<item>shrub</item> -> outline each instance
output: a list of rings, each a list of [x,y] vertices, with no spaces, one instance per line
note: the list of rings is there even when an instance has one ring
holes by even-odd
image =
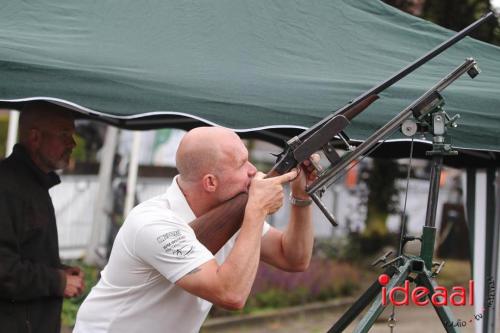
[[[270,309],[299,305],[316,301],[323,301],[337,297],[351,295],[361,285],[361,275],[352,265],[326,259],[318,258],[314,258],[311,262],[310,266],[305,272],[295,273],[285,272],[266,264],[261,263],[258,270],[256,278],[246,305],[242,312],[247,313]],[[214,317],[235,314],[234,312],[225,311],[215,306],[210,315]]]

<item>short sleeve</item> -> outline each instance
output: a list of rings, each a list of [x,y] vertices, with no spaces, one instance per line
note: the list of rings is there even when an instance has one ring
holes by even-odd
[[[165,223],[163,220],[156,223],[149,223],[141,228],[137,233],[135,243],[135,254],[140,258],[152,266],[165,277],[170,281],[174,283],[192,270],[209,261],[214,258],[211,252],[202,244],[196,238],[194,232],[188,225],[180,223]]]

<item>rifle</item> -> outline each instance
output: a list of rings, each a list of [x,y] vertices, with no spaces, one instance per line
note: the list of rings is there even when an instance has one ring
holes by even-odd
[[[346,162],[349,158],[341,158],[335,151],[332,141],[337,137],[348,144],[349,139],[343,130],[349,125],[351,120],[379,98],[378,94],[406,76],[468,35],[487,20],[495,16],[493,12],[489,12],[476,21],[407,66],[386,80],[370,89],[300,134],[287,141],[283,152],[278,155],[276,163],[267,176],[271,177],[286,173],[307,159],[317,151],[322,151],[331,165],[326,169],[321,171],[317,180],[306,189],[311,198],[334,226],[338,225],[335,218],[322,203],[321,196],[325,188],[333,183],[333,179],[339,171],[347,166]],[[239,194],[234,198],[222,204],[190,223],[199,241],[205,245],[214,255],[238,229],[241,225],[248,196],[244,194]],[[411,113],[406,112],[404,117],[408,117]],[[351,161],[355,154],[349,154]]]

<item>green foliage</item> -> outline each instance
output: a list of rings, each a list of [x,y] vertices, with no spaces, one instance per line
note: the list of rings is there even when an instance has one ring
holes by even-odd
[[[368,194],[366,202],[367,211],[366,224],[365,228],[363,232],[363,237],[372,243],[369,238],[374,238],[376,242],[386,237],[388,233],[386,222],[388,214],[397,212],[398,198],[398,191],[395,182],[399,175],[399,165],[395,160],[389,159],[373,159],[373,163],[370,169],[366,172],[363,180],[366,184],[368,189]],[[382,242],[380,246],[384,245]]]
[[[62,323],[64,326],[73,327],[75,323],[76,317],[77,312],[82,302],[86,298],[90,291],[93,286],[98,282],[100,270],[96,267],[90,266],[84,264],[80,261],[74,261],[72,262],[66,263],[67,265],[80,267],[85,273],[85,289],[83,293],[78,297],[69,299],[64,299],[62,313]]]
[[[242,311],[228,311],[214,306],[211,312],[212,317],[224,316],[245,313],[255,313],[273,309],[305,304],[311,302],[323,301],[338,297],[352,295],[354,291],[358,289],[362,283],[360,272],[349,263],[315,257],[311,262],[310,266],[305,272],[295,273],[285,272],[266,264],[261,264],[257,273],[256,279],[245,307]]]
[[[330,253],[332,258],[351,263],[356,263],[363,266],[367,263],[371,263],[375,257],[379,255],[382,248],[390,246],[397,247],[399,243],[399,234],[392,233],[388,232],[383,235],[374,233],[369,235],[359,232],[351,232],[342,240],[332,240],[330,246],[327,241],[324,241],[316,247],[318,252],[324,254]],[[332,243],[338,243],[336,245]]]
[[[392,213],[397,211],[398,198],[397,197],[398,192],[395,185],[395,182],[399,174],[399,170],[398,163],[391,159],[374,159],[372,167],[369,173],[369,176],[366,181],[369,191],[368,198],[368,209],[372,208],[372,211],[378,213]]]
[[[271,308],[277,308],[284,307],[292,305],[301,304],[303,299],[306,297],[307,291],[304,287],[291,291],[287,291],[280,289],[270,289],[259,293],[250,299],[246,306],[246,310],[250,312],[252,309]]]
[[[5,155],[6,144],[8,131],[8,116],[6,115],[1,115],[0,113],[0,158],[3,158]]]
[[[87,160],[87,156],[85,148],[85,140],[81,137],[79,135],[75,135],[74,138],[76,145],[72,153],[72,158],[78,162],[88,161]]]
[[[423,6],[418,2],[410,0],[383,0],[388,4],[401,10],[423,18],[446,28],[456,31],[461,30],[479,18],[484,14],[492,9],[490,0],[464,0],[460,1],[452,0],[445,0],[435,1],[429,0],[423,1]],[[500,46],[500,29],[497,20],[491,20],[485,23],[472,33],[471,37]]]
[[[458,31],[480,18],[482,15],[491,10],[491,5],[489,0],[464,0],[460,1],[452,0],[443,0],[439,1],[426,1],[423,9],[422,17],[447,28]],[[471,36],[480,40],[498,45],[500,45],[500,30],[498,26],[497,20],[490,20],[479,27]]]
[[[212,317],[232,315],[236,314],[261,312],[266,310],[303,304],[310,302],[328,300],[337,297],[352,295],[360,286],[362,282],[362,275],[350,264],[332,260],[315,258],[306,272],[298,273],[289,273],[261,263],[252,292],[243,311],[229,311],[214,307],[211,312]],[[77,311],[91,289],[98,281],[100,270],[95,267],[86,265],[79,261],[72,261],[64,264],[80,267],[85,273],[85,290],[78,298],[64,299],[62,314],[62,324],[67,327],[74,327]]]

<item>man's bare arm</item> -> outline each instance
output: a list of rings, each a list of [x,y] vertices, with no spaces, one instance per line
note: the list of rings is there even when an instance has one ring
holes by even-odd
[[[184,276],[176,284],[191,293],[225,308],[232,309],[239,309],[243,307],[249,294],[254,281],[260,259],[260,252],[263,222],[267,215],[276,211],[281,207],[283,199],[283,190],[281,184],[287,182],[296,177],[296,170],[274,178],[264,179],[264,174],[260,173],[252,180],[252,184],[250,188],[249,199],[245,209],[245,213],[240,233],[231,252],[225,262],[220,267],[214,259],[200,266],[198,271]]]

